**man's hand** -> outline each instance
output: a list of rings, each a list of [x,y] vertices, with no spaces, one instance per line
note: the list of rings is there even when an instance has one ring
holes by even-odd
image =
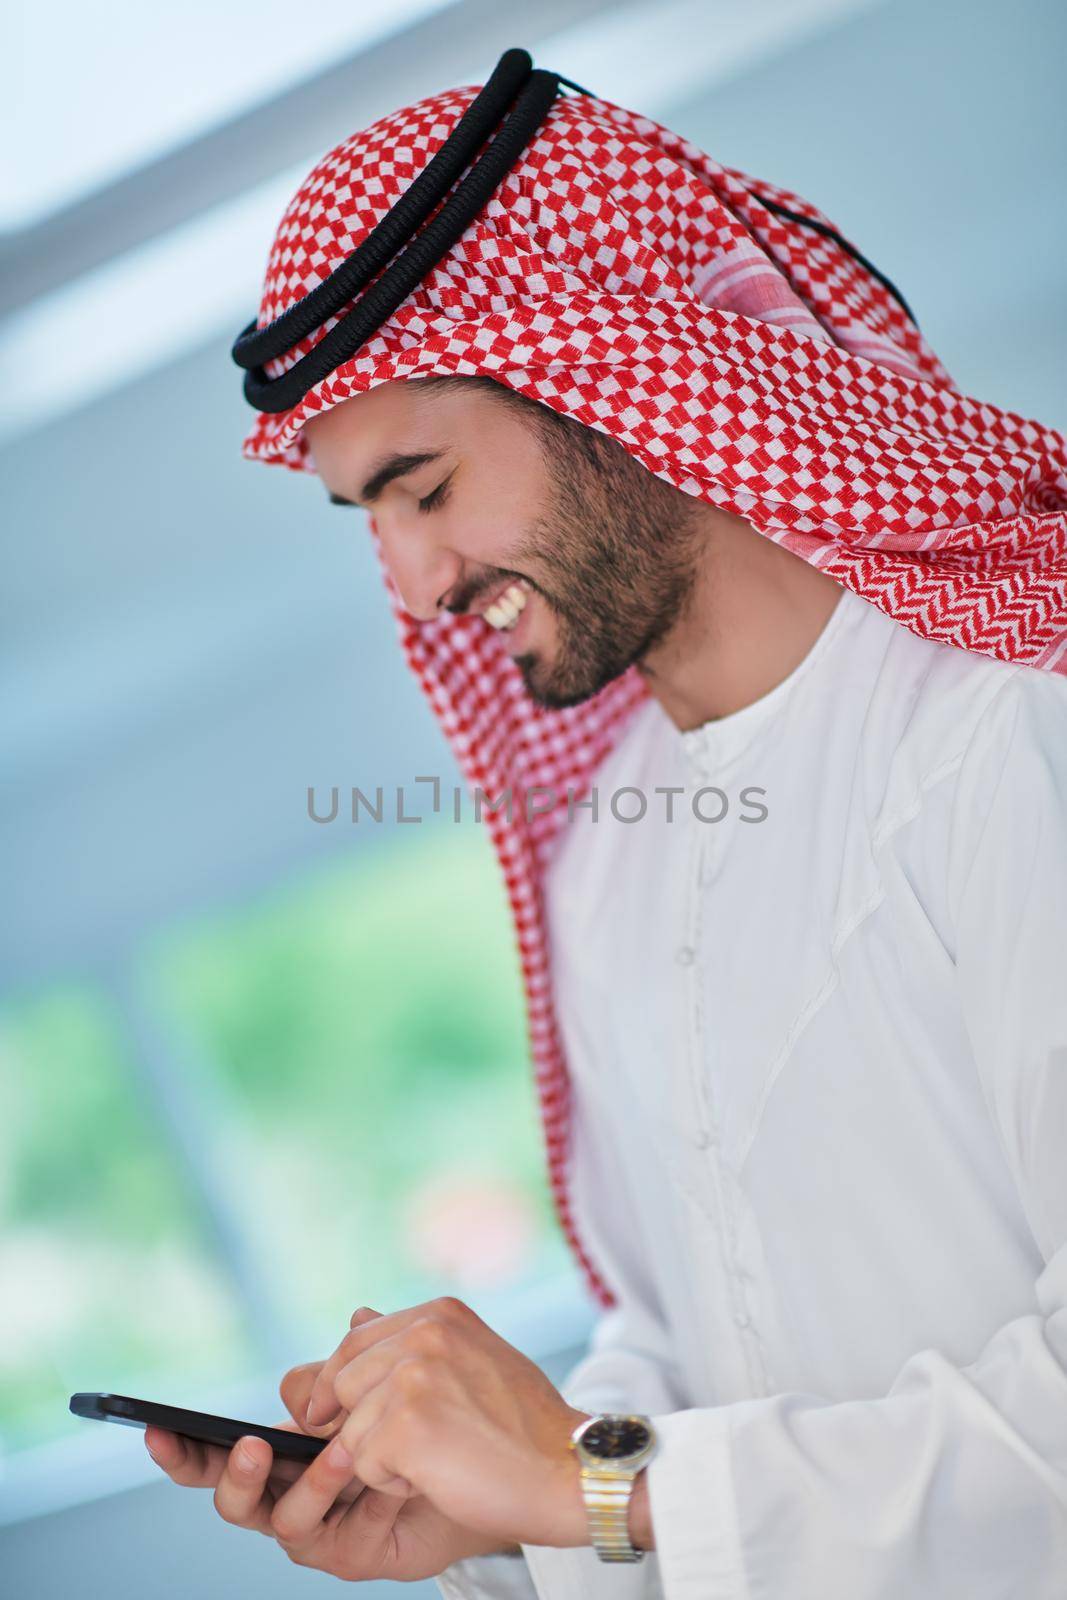
[[[157,1463],[175,1482],[187,1487],[213,1487],[215,1508],[226,1522],[272,1536],[294,1563],[324,1570],[349,1581],[379,1578],[407,1581],[434,1576],[459,1559],[500,1549],[503,1542],[480,1535],[440,1514],[425,1497],[367,1487],[352,1474],[350,1464],[328,1461],[329,1447],[310,1466],[274,1459],[269,1444],[255,1437],[244,1438],[230,1450],[195,1442],[150,1426],[146,1431],[146,1444]],[[325,1363],[311,1363],[292,1369],[282,1381],[281,1392],[293,1421],[279,1425],[325,1438],[337,1432],[348,1418],[343,1410],[323,1426],[310,1426],[305,1422],[309,1396]],[[366,1309],[352,1320],[356,1326],[379,1315]]]
[[[568,1447],[571,1431],[588,1415],[569,1406],[539,1367],[495,1333],[463,1302],[447,1297],[388,1315],[356,1312],[351,1330],[315,1377],[304,1421],[309,1427],[336,1426],[336,1437],[326,1453],[342,1472],[346,1451],[351,1475],[382,1493],[424,1496],[441,1515],[497,1544],[584,1545],[590,1539],[576,1458]]]

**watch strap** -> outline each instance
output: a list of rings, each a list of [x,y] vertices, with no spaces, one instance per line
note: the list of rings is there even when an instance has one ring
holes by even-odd
[[[588,1517],[592,1543],[602,1561],[615,1562],[636,1562],[643,1559],[646,1551],[635,1548],[630,1541],[628,1526],[628,1511],[636,1476],[605,1472],[583,1465],[580,1470],[580,1480]]]

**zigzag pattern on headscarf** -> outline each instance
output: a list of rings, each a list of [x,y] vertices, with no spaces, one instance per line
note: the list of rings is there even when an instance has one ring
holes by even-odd
[[[437,373],[485,374],[617,440],[642,464],[676,488],[734,513],[922,636],[986,655],[1067,673],[1067,441],[1055,431],[959,393],[897,295],[859,255],[822,231],[832,225],[804,199],[725,167],[651,119],[585,94],[559,98],[528,149],[463,237],[371,340],[288,412],[259,415],[243,446],[247,458],[314,472],[300,429],[309,417],[379,383]],[[517,804],[487,815],[515,920],[552,1188],[563,1229],[602,1305],[614,1297],[577,1237],[567,1192],[569,1078],[553,1010],[541,880],[551,844],[566,815],[568,793],[580,797],[646,691],[633,670],[582,706],[552,713],[534,706],[498,635],[480,618],[446,616],[420,623],[406,613],[389,585],[404,648],[471,784]],[[257,325],[264,327],[330,273],[361,242],[429,160],[478,91],[463,87],[401,109],[341,143],[315,166],[284,213],[270,254]],[[326,334],[336,316],[266,370],[275,377]],[[524,798],[530,789],[555,797],[548,809],[527,817]]]

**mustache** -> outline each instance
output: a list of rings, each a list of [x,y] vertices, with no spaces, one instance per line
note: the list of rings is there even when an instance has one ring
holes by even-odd
[[[537,593],[543,593],[539,585],[525,574],[508,569],[495,569],[489,573],[469,580],[460,588],[454,590],[452,597],[442,608],[451,614],[460,615],[469,610],[471,606],[503,584],[521,580]]]

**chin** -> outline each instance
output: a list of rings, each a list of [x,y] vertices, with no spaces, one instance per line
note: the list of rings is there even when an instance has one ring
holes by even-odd
[[[624,667],[618,672],[602,675],[593,681],[580,684],[551,669],[546,669],[540,657],[530,652],[514,658],[522,674],[527,691],[534,703],[545,710],[562,710],[587,702],[628,668]]]
[[[564,687],[558,683],[552,670],[546,667],[540,656],[534,653],[526,653],[515,656],[514,660],[522,675],[527,692],[532,701],[542,709],[555,710],[577,703],[587,696],[581,695],[575,698],[562,691]]]

